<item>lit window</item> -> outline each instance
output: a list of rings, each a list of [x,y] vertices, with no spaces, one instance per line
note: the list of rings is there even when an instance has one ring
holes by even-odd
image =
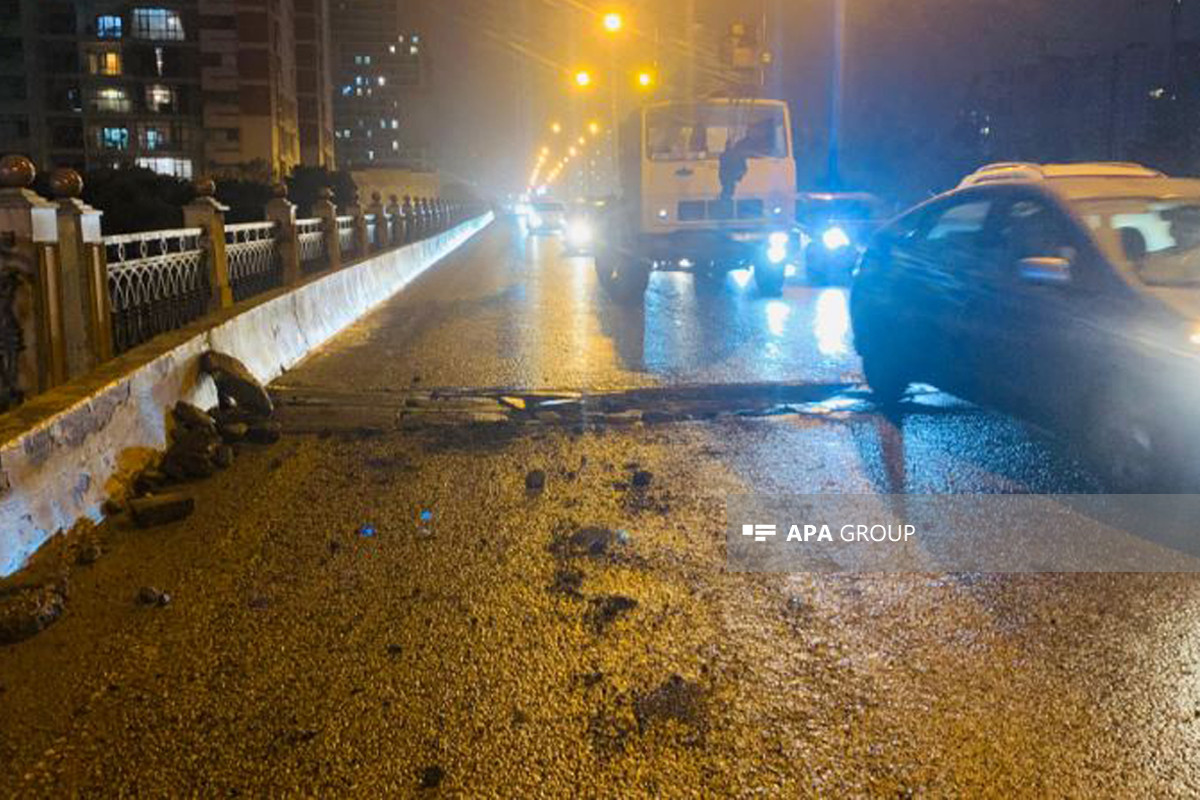
[[[378,86],[382,86],[386,85],[386,78],[383,76],[379,76],[378,79]]]
[[[178,11],[160,8],[133,9],[133,35],[140,38],[163,41],[181,41],[185,39],[181,16]]]
[[[108,76],[119,76],[123,74],[121,53],[114,51],[107,52],[97,52],[89,54],[89,64],[91,73],[95,75]]]
[[[126,113],[130,111],[130,101],[125,89],[120,87],[102,87],[95,92],[93,104],[96,111],[107,112]]]
[[[398,151],[399,149],[399,142],[393,139],[392,146],[393,151]]]
[[[394,45],[389,45],[389,53],[394,54],[396,53],[396,46]]]
[[[129,130],[125,127],[105,127],[101,129],[101,145],[104,149],[117,150],[128,150],[129,146]]]
[[[345,85],[342,90],[343,96],[348,96],[352,95],[354,91],[354,87],[351,85]]]
[[[400,122],[396,119],[392,119],[391,122],[391,128],[394,129],[398,129],[399,123]]]
[[[159,157],[141,157],[136,160],[137,166],[151,170],[159,174],[172,176],[180,178],[189,179],[193,177],[193,165],[191,159],[186,159]]]
[[[420,38],[418,35],[414,35],[411,37],[411,41],[415,44],[420,42]]]
[[[165,112],[171,112],[174,108],[176,101],[176,94],[173,88],[159,84],[155,84],[146,87],[146,102],[148,110],[158,113]]]
[[[123,32],[123,17],[114,15],[102,15],[97,18],[96,29],[98,38],[105,39],[118,39],[122,38]]]
[[[144,150],[153,150],[166,149],[168,146],[168,140],[166,132],[163,128],[155,127],[145,127],[142,132],[142,139],[141,144]]]
[[[374,160],[375,156],[375,152],[373,150],[369,150],[367,154],[369,160]]]
[[[411,46],[409,51],[411,56],[412,55],[416,55],[420,52],[418,46],[414,45],[412,46]]]

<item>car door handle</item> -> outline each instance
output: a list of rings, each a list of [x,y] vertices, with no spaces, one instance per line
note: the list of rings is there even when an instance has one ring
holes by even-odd
[[[674,175],[681,177],[690,177],[694,175],[694,171],[690,168],[685,167],[676,171]]]

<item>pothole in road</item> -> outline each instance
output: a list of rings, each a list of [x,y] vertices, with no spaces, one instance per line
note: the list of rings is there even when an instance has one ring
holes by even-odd
[[[639,424],[650,425],[735,418],[776,417],[790,415],[837,418],[876,412],[868,391],[847,383],[808,383],[804,384],[754,384],[686,386],[593,393],[559,392],[522,392],[503,389],[453,389],[395,392],[344,392],[282,386],[271,389],[283,424],[293,433],[406,430],[429,426],[480,425],[564,426],[578,429]]]

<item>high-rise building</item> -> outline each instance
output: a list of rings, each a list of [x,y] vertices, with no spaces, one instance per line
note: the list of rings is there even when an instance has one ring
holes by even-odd
[[[333,88],[330,16],[328,0],[295,0],[295,30],[296,86],[302,163],[309,166],[335,167],[335,156],[333,121]]]
[[[279,179],[302,161],[298,52],[303,21],[327,0],[149,0],[145,3],[104,0],[0,0],[0,151],[28,153],[42,169],[62,165],[86,169],[108,166],[137,165],[185,178],[205,173]],[[307,66],[328,63],[326,53],[311,53],[323,43],[319,35],[305,41]]]
[[[427,56],[423,35],[411,25],[398,0],[334,0],[332,12],[333,50],[335,54],[334,123],[339,165],[350,169],[368,167],[423,167],[427,161],[424,144],[409,125],[407,108],[414,97],[426,84]]]

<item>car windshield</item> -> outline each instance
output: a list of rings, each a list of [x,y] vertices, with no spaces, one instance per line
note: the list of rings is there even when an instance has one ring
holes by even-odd
[[[534,205],[534,210],[541,213],[560,213],[565,211],[565,204],[554,202],[539,202]]]
[[[1079,215],[1112,252],[1132,266],[1139,278],[1147,284],[1161,286],[1200,286],[1200,197],[1163,199],[1139,198],[1089,200],[1078,202]]]
[[[780,106],[743,103],[721,104],[677,104],[651,109],[647,115],[647,153],[650,160],[661,161],[717,159],[728,150],[738,150],[750,158],[784,158],[788,156],[784,109]]]

